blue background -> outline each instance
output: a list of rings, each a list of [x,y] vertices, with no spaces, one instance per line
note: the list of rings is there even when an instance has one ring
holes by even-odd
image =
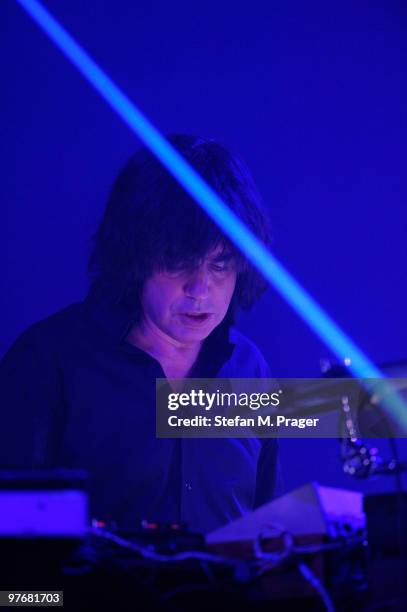
[[[377,364],[407,359],[407,313],[406,182],[406,11],[399,0],[322,2],[302,0],[240,3],[208,0],[204,3],[115,0],[49,0],[44,3],[162,132],[189,132],[220,139],[249,164],[270,212],[274,230],[274,253]],[[0,352],[4,352],[17,335],[33,322],[84,296],[87,287],[86,266],[91,236],[102,213],[110,185],[121,166],[138,145],[138,141],[15,2],[7,0],[0,7],[2,84],[0,255],[2,263],[2,284]],[[251,314],[242,317],[240,327],[257,342],[277,376],[319,376],[319,360],[331,354],[271,288]],[[342,474],[336,440],[283,440],[281,452],[285,490],[315,479],[323,484],[374,491],[393,487],[391,478],[358,483]],[[401,455],[407,457],[407,442],[399,442]],[[387,442],[379,443],[387,456]]]

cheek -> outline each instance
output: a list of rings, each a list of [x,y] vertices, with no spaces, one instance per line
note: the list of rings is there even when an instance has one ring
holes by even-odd
[[[235,271],[228,280],[230,295],[230,297],[233,293],[236,286],[237,278],[237,274]]]
[[[173,282],[169,282],[164,279],[155,279],[155,282],[148,282],[144,288],[143,297],[143,306],[146,313],[153,315],[155,319],[166,317],[171,311],[171,306],[176,298],[177,292]]]
[[[224,281],[219,289],[219,303],[223,303],[225,309],[227,310],[233,295],[235,289],[236,283],[236,275],[229,278],[224,280]]]

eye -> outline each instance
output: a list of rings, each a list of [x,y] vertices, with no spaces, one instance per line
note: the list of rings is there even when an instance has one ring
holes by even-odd
[[[165,274],[170,277],[174,277],[182,275],[185,271],[184,269],[175,269],[171,268],[173,269],[167,269],[165,270]]]
[[[172,263],[168,263],[164,269],[164,273],[168,276],[176,276],[181,275],[187,272],[190,267],[189,263],[183,262],[176,262]]]
[[[225,261],[219,261],[221,262],[212,263],[211,265],[211,269],[216,272],[224,272],[224,271],[228,270],[229,267],[227,262]]]

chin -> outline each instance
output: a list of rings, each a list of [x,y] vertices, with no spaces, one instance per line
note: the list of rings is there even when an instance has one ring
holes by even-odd
[[[187,341],[194,342],[202,341],[206,339],[213,331],[214,327],[204,329],[184,329],[178,330],[178,333],[174,333],[173,336],[176,340],[183,342]]]
[[[183,333],[179,335],[179,340],[182,341],[195,341],[195,342],[204,340],[209,336],[212,331],[212,330],[208,331],[200,330],[192,331],[188,330],[188,331]]]

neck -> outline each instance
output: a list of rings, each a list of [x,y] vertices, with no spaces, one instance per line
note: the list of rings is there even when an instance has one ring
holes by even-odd
[[[128,334],[127,341],[148,353],[160,363],[167,377],[182,378],[188,373],[195,361],[202,345],[202,341],[197,341],[190,343],[185,343],[177,340],[168,335],[160,329],[148,318],[144,318],[141,322],[132,328]]]

